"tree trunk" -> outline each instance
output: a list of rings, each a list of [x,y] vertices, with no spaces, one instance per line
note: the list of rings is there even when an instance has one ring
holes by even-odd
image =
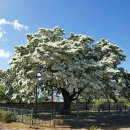
[[[62,88],[59,89],[61,90],[63,97],[64,100],[63,105],[63,112],[67,114],[69,114],[71,110],[71,104],[73,100],[73,96],[69,94],[69,92]]]
[[[66,111],[70,111],[71,110],[71,106],[72,100],[70,100],[69,96],[66,95],[66,97],[64,94],[63,99],[64,97],[63,110]]]

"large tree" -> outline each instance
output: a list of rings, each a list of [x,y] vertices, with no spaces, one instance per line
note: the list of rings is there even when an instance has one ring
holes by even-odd
[[[4,79],[5,74],[4,71],[0,70],[0,102],[10,102],[11,101],[10,97],[11,99],[11,95],[7,94],[9,95],[6,95],[6,87],[4,85],[5,80]]]
[[[21,46],[15,47],[14,57],[13,57],[11,63],[10,61],[11,67],[10,72],[12,73],[13,77],[7,72],[8,78],[6,77],[7,82],[10,78],[11,82],[8,84],[5,83],[8,89],[12,88],[16,91],[13,95],[12,99],[16,99],[20,96],[22,101],[35,100],[37,87],[40,87],[45,93],[52,90],[59,91],[62,93],[64,101],[63,110],[70,110],[71,102],[77,99],[79,95],[86,97],[90,94],[99,96],[105,94],[106,90],[111,91],[118,86],[117,82],[113,78],[116,74],[120,72],[117,66],[125,59],[125,57],[122,51],[118,46],[111,44],[108,40],[102,39],[99,42],[95,43],[93,38],[85,35],[71,33],[69,37],[67,38],[64,37],[64,30],[58,27],[56,27],[52,29],[47,29],[43,28],[39,29],[37,33],[31,34],[27,34],[27,43],[25,46]]]

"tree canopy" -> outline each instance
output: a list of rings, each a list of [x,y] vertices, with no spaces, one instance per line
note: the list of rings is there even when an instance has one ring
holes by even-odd
[[[121,88],[121,84],[118,83],[114,76],[120,73],[118,66],[121,62],[121,61],[125,60],[125,56],[121,48],[116,45],[114,45],[107,40],[103,39],[95,43],[93,38],[89,36],[78,34],[70,33],[70,35],[67,39],[64,35],[65,35],[65,31],[58,27],[52,29],[40,28],[37,33],[31,34],[27,34],[26,39],[27,37],[27,42],[25,46],[19,46],[15,47],[14,55],[10,63],[12,67],[6,71],[5,84],[8,90],[7,93],[9,93],[12,88],[15,92],[12,96],[13,100],[21,99],[23,101],[35,100],[36,92],[36,87],[40,88],[46,93],[52,89],[56,91],[60,91],[62,93],[64,100],[64,109],[70,109],[70,105],[72,101],[77,99],[79,95],[81,95],[86,98],[89,94],[98,96],[105,95],[106,91],[110,92],[115,89]]]

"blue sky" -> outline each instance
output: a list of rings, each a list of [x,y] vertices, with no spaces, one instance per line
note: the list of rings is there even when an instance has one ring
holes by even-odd
[[[97,42],[101,38],[105,38],[110,40],[111,42],[116,44],[121,47],[124,51],[125,55],[127,56],[126,61],[122,63],[122,66],[129,71],[130,71],[130,27],[130,0],[73,0],[0,0],[0,69],[6,69],[9,67],[8,62],[11,58],[14,51],[14,47],[18,45],[25,44],[26,40],[26,33],[33,33],[37,31],[37,29],[42,27],[47,28],[52,28],[58,26],[64,29],[67,36],[71,32],[79,33],[88,35],[93,37]]]

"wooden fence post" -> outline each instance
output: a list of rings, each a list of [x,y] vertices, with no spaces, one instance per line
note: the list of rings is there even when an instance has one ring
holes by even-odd
[[[79,113],[79,109],[78,107],[76,114],[76,122],[78,129],[80,125]]]
[[[23,107],[21,110],[21,121],[23,124]]]
[[[53,119],[53,126],[55,129],[55,119],[56,115],[55,108],[53,110],[53,117],[52,115]]]
[[[100,107],[98,107],[98,122],[99,126],[101,122],[101,114]]]
[[[119,105],[117,103],[116,110],[116,123],[118,126],[119,122]]]
[[[31,111],[30,110],[30,115],[31,119],[30,122],[30,126],[33,126],[33,107]]]

